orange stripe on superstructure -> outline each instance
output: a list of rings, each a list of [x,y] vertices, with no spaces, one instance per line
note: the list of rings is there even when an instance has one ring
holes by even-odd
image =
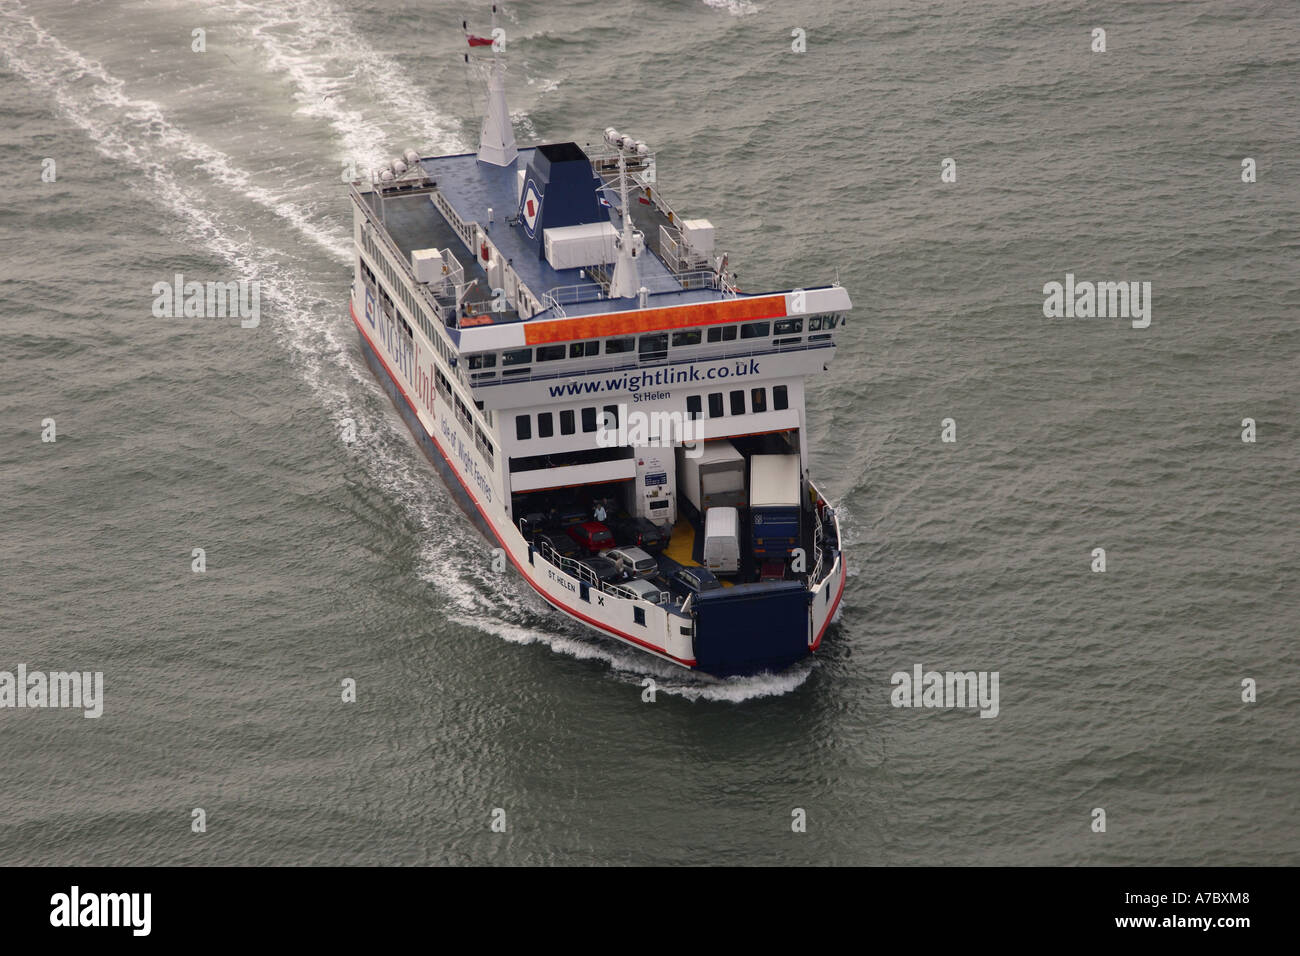
[[[779,318],[786,315],[785,295],[779,294],[677,307],[638,310],[598,315],[523,323],[527,345],[578,340],[743,321]]]

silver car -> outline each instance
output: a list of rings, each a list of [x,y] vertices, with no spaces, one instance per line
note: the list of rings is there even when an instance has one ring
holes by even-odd
[[[656,605],[667,604],[670,598],[669,592],[661,590],[658,586],[647,580],[638,578],[623,583],[616,586],[633,593],[640,599]]]
[[[644,578],[655,574],[658,570],[657,560],[639,547],[618,547],[601,552],[601,556],[613,561],[618,567],[620,572],[632,578]]]

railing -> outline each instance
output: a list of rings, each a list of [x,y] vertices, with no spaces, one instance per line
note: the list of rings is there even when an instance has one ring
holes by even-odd
[[[641,285],[651,294],[665,294],[702,289],[722,290],[726,286],[717,274],[707,270],[689,272],[643,279]],[[592,282],[552,288],[544,294],[543,301],[550,308],[558,308],[565,304],[578,304],[597,301],[606,301],[609,297],[603,284]]]
[[[594,572],[584,564],[559,552],[547,543],[542,541],[541,545],[533,543],[534,551],[562,571],[594,587],[599,591],[629,600],[642,600],[641,596],[627,588],[618,584],[602,582]]]
[[[410,278],[410,285],[428,306],[440,324],[446,325],[448,312],[436,299],[427,287],[415,281],[414,274],[410,263],[390,236],[382,221],[376,215],[368,203],[362,197],[360,191],[354,183],[350,188],[356,195],[356,204],[362,211],[370,228],[372,240],[377,237],[380,243]],[[454,348],[449,339],[446,344],[450,348]]]

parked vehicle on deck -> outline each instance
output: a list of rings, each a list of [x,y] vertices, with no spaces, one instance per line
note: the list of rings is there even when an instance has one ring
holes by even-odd
[[[634,547],[619,547],[602,552],[602,556],[611,560],[618,566],[619,570],[629,577],[643,578],[656,574],[658,570],[658,564],[655,558],[640,548]]]
[[[586,521],[570,526],[567,530],[567,534],[580,548],[593,555],[614,547],[616,543],[613,535],[605,525],[594,521]]]

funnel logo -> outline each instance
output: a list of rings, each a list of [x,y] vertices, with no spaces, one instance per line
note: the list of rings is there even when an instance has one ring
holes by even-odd
[[[526,233],[530,238],[534,237],[541,203],[541,198],[533,181],[530,179],[526,184],[520,210]]]

